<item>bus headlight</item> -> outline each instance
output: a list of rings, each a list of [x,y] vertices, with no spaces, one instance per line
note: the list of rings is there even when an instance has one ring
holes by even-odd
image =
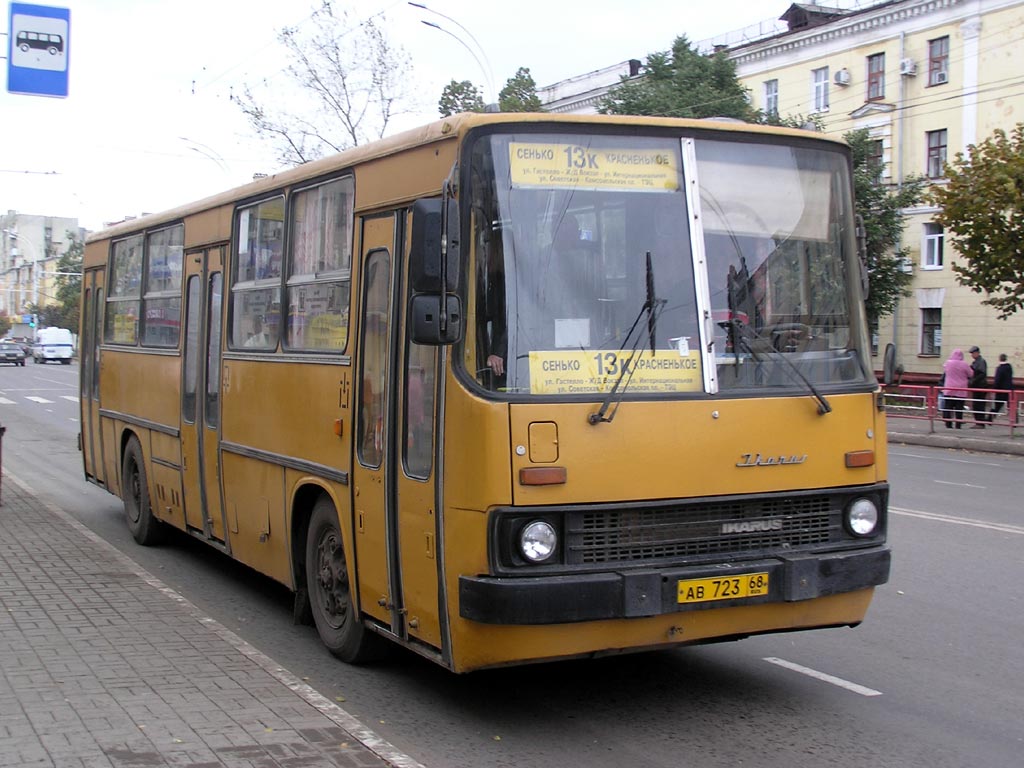
[[[856,536],[869,536],[873,534],[878,524],[879,518],[878,510],[874,502],[866,498],[859,498],[848,507],[846,515],[847,528]]]
[[[522,555],[527,561],[534,563],[540,563],[550,558],[555,552],[557,545],[557,533],[550,523],[541,520],[532,522],[523,527],[519,536],[519,548]]]

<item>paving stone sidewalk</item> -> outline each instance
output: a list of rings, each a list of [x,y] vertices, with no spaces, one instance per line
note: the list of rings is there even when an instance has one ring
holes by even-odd
[[[223,626],[203,615],[190,603],[68,515],[38,499],[20,482],[5,474],[0,490],[0,765],[21,768],[280,768],[416,768],[419,764],[384,741],[335,704],[313,690]]]

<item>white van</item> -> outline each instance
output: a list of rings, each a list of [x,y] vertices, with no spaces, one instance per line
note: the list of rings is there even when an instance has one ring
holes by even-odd
[[[58,361],[62,364],[67,365],[71,363],[73,355],[73,338],[70,330],[56,327],[38,329],[32,350],[33,362],[38,363],[46,363],[50,361]]]

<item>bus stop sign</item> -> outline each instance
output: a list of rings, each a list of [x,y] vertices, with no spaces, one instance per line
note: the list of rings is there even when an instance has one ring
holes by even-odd
[[[13,93],[59,97],[66,97],[68,93],[70,9],[58,8],[20,3],[11,3],[8,30],[8,91]]]

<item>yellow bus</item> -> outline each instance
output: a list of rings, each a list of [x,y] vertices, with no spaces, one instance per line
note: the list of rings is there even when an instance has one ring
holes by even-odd
[[[123,498],[130,531],[140,544],[153,544],[172,527],[198,538],[293,590],[296,616],[311,622],[330,651],[348,662],[363,662],[392,640],[458,673],[489,667],[737,639],[756,634],[860,624],[876,587],[888,579],[886,436],[864,310],[865,274],[854,216],[849,148],[815,133],[726,122],[623,117],[491,114],[456,116],[296,168],[175,210],[120,224],[87,239],[83,287],[81,440],[86,478]]]

